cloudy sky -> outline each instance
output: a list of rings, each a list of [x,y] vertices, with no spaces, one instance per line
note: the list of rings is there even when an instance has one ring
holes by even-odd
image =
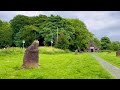
[[[49,16],[52,14],[55,15],[59,15],[65,18],[77,18],[84,22],[86,25],[89,31],[93,33],[96,37],[100,39],[100,38],[104,36],[108,36],[112,41],[120,41],[120,11],[0,11],[0,19],[5,21],[9,21],[10,20],[15,16],[19,14],[30,16],[36,16],[40,14],[46,15]]]

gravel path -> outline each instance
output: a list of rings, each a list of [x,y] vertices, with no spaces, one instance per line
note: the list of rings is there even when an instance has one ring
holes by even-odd
[[[97,61],[101,63],[102,66],[114,76],[115,76],[116,79],[120,79],[120,68],[117,67],[112,65],[113,64],[111,64],[107,62],[103,59],[91,53],[90,54],[94,57],[95,57]]]

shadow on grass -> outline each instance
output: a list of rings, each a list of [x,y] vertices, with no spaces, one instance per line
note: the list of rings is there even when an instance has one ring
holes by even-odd
[[[16,66],[14,67],[13,68],[13,69],[18,70],[22,70],[22,67]]]
[[[35,78],[33,79],[44,79],[44,77],[42,76],[40,76]]]
[[[21,66],[20,68],[20,66],[16,66],[12,68],[15,70],[35,70],[40,68],[41,67],[34,68],[30,67],[32,68],[25,68]]]

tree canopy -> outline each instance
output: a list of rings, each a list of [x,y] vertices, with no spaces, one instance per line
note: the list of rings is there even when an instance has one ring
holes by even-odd
[[[84,22],[76,18],[77,19],[69,18],[64,18],[58,15],[57,16],[53,15],[49,16],[43,15],[28,17],[30,16],[20,15],[16,15],[9,23],[0,20],[0,37],[3,37],[1,38],[0,39],[0,48],[6,47],[9,46],[22,47],[22,40],[25,40],[25,47],[28,47],[34,40],[35,39],[39,40],[39,42],[44,44],[45,46],[49,46],[51,45],[51,41],[53,41],[52,46],[63,49],[69,49],[73,51],[77,49],[85,50],[90,42],[90,41],[94,41],[97,46],[103,50],[107,50],[109,49],[116,50],[119,48],[120,44],[120,43],[116,42],[111,42],[109,38],[107,37],[102,37],[100,41],[96,38],[94,36],[87,28]]]
[[[93,40],[93,34],[90,32],[88,30],[86,26],[82,21],[78,19],[74,19],[62,18],[62,17],[58,15],[56,16],[52,15],[48,17],[49,16],[42,15],[30,17],[22,15],[18,15],[14,17],[10,22],[12,28],[13,34],[13,42],[15,46],[17,46],[21,47],[22,45],[22,40],[25,40],[26,42],[26,47],[30,45],[34,39],[34,33],[31,31],[36,30],[37,34],[37,39],[43,42],[45,44],[43,45],[49,46],[51,45],[51,41],[53,41],[53,46],[58,47],[56,48],[67,49],[74,50],[80,48],[80,49],[84,49],[86,48],[88,43],[92,40]],[[58,37],[57,35],[58,32]]]
[[[105,36],[101,38],[101,49],[103,50],[107,50],[111,49],[111,43],[110,39],[106,36]]]
[[[94,41],[93,39],[94,43],[98,46],[97,47],[101,48],[101,42],[98,38],[94,37]]]
[[[6,47],[11,46],[12,42],[12,32],[10,24],[7,22],[1,21],[0,19],[0,48],[2,48]]]
[[[120,50],[120,42],[119,41],[115,41],[111,43],[111,49],[115,51]]]

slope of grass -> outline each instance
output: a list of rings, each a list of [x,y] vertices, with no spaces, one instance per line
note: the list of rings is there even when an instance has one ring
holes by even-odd
[[[26,50],[21,48],[15,47],[10,47],[12,48],[0,49],[0,56],[3,56],[6,55],[4,56],[8,55],[21,54]]]
[[[65,50],[59,49],[52,47],[39,47],[39,53],[44,54],[59,54],[70,53],[70,51],[69,50]],[[0,55],[2,56],[8,54],[6,55],[10,55],[13,54],[11,55],[16,54],[23,54],[21,53],[25,52],[25,47],[24,49],[22,48],[14,47],[10,47],[12,48],[0,49]]]
[[[21,69],[23,58],[24,53],[23,49],[18,49],[17,47],[16,51],[17,51],[15,54],[15,50],[10,53],[7,53],[3,55],[0,55],[0,78],[7,79],[107,79],[114,78],[114,77],[101,67],[101,65],[92,57],[89,54],[85,53],[80,54],[76,55],[74,53],[54,54],[39,54],[39,63],[41,64],[40,68],[36,69]],[[0,53],[0,54],[4,52],[6,52],[1,50]],[[8,50],[7,52],[9,52]]]
[[[69,50],[65,50],[59,49],[52,47],[40,47],[39,49],[41,54],[58,54],[69,53],[70,51]]]
[[[108,62],[120,68],[120,57],[116,57],[116,52],[110,52],[112,53],[104,52],[101,52],[97,53],[93,53],[99,56]]]

